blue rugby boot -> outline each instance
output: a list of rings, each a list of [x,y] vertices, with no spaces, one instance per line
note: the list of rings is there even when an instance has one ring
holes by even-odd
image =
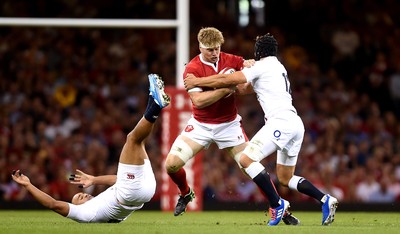
[[[150,95],[152,95],[156,103],[162,108],[166,107],[170,102],[170,98],[164,91],[164,83],[162,79],[159,75],[155,74],[149,74],[148,77],[150,85],[149,89],[150,91]]]
[[[330,225],[334,220],[334,218],[337,206],[338,206],[338,200],[334,197],[328,194],[327,194],[323,197],[322,202],[323,200],[322,209],[322,216],[323,214],[322,221],[322,225]]]
[[[268,226],[274,226],[278,225],[287,209],[289,208],[290,204],[289,202],[281,198],[280,201],[280,206],[279,206],[275,208],[269,208],[269,213],[271,217],[269,221]]]

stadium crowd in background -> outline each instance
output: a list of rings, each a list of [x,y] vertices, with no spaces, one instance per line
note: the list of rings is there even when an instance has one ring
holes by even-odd
[[[354,1],[320,1],[312,3],[305,1],[271,1],[266,26],[256,26],[251,19],[249,27],[240,28],[233,17],[219,8],[209,9],[216,1],[191,1],[191,34],[191,41],[195,42],[196,34],[201,27],[212,26],[222,29],[225,39],[224,50],[248,58],[253,57],[255,36],[272,31],[280,46],[279,56],[289,73],[296,108],[305,125],[306,133],[297,170],[322,190],[333,195],[343,202],[387,202],[400,201],[400,49],[399,4],[395,0],[375,1],[366,0],[361,5]],[[68,184],[68,177],[77,167],[92,175],[116,173],[116,162],[131,126],[140,119],[146,105],[148,72],[162,74],[166,85],[175,85],[175,61],[176,55],[175,30],[166,29],[126,29],[0,27],[0,201],[20,201],[33,199],[10,179],[11,170],[18,168],[29,176],[36,186],[57,199],[68,200],[79,189]],[[132,17],[173,18],[174,6],[153,0],[154,9],[142,2],[139,15],[129,15],[136,6],[119,3],[112,8],[105,3],[91,7],[88,1],[78,7],[70,6],[59,7],[54,1],[45,1],[33,6],[27,1],[3,1],[0,10],[3,16],[43,17],[46,12],[53,12],[52,17]],[[236,167],[236,162],[212,146],[204,154],[204,187],[207,200],[240,201],[259,201],[264,199],[254,184]],[[251,138],[264,123],[262,112],[257,105],[246,104],[255,101],[254,95],[239,97],[239,113],[242,117],[247,135]],[[147,149],[159,187],[161,179],[160,125],[156,125]],[[278,186],[280,195],[292,201],[309,199]],[[262,162],[269,171],[274,171],[275,158],[271,157]],[[189,57],[194,57],[198,52],[198,43],[192,43]],[[209,15],[224,15],[223,20],[215,21]],[[96,194],[105,188],[94,187],[92,193]],[[283,18],[281,11],[292,16]],[[153,200],[159,199],[159,188]]]

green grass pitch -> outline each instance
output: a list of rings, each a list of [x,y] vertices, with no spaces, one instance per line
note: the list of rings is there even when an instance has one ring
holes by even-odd
[[[180,234],[189,234],[194,233],[205,234],[209,233],[218,234],[228,234],[238,233],[242,234],[263,233],[271,234],[278,233],[308,234],[331,233],[343,234],[347,233],[356,234],[389,234],[400,233],[400,212],[391,213],[387,212],[382,213],[372,212],[337,212],[334,223],[329,226],[321,226],[321,212],[293,212],[301,221],[301,226],[288,226],[281,222],[278,226],[270,227],[266,226],[267,217],[261,212],[221,211],[193,212],[187,212],[182,216],[174,217],[172,212],[150,211],[136,211],[125,221],[118,224],[83,224],[72,221],[57,214],[51,211],[0,211],[0,212],[0,234],[6,233],[15,234],[53,233],[60,234],[70,234],[111,233],[119,234],[150,233],[159,234],[163,233]]]

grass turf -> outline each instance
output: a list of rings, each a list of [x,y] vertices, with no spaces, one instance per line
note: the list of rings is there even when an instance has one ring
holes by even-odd
[[[139,211],[134,212],[126,221],[116,224],[82,224],[70,220],[50,211],[0,211],[0,233],[21,234],[48,233],[67,234],[112,233],[122,234],[143,233],[164,233],[183,234],[198,233],[202,234],[213,233],[219,234],[232,233],[248,234],[253,233],[291,233],[295,234],[310,233],[316,234],[323,233],[332,233],[343,234],[347,233],[356,234],[383,234],[400,233],[400,212],[394,213],[385,212],[383,213],[372,212],[368,213],[364,212],[337,212],[334,223],[329,226],[321,226],[321,212],[294,212],[294,215],[301,220],[301,226],[288,226],[281,222],[278,226],[270,227],[266,226],[267,217],[261,212],[219,211],[197,212],[190,212],[178,217],[174,217],[172,212],[148,211]]]

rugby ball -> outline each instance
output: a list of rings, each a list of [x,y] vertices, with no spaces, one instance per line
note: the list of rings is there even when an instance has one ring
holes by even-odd
[[[235,72],[236,70],[235,69],[230,67],[225,67],[227,68],[223,68],[219,73],[220,74],[231,74]]]

